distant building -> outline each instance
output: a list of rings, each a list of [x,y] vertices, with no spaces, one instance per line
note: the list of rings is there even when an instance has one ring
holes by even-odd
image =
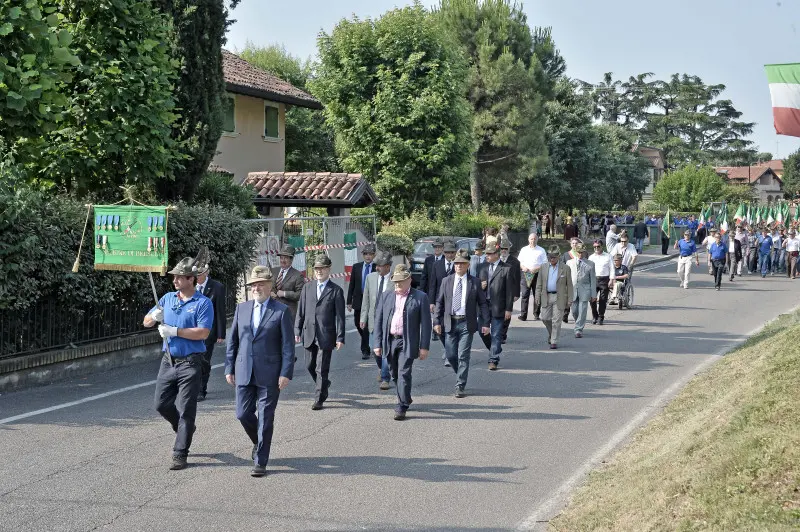
[[[640,204],[648,202],[652,200],[654,189],[657,183],[663,176],[666,165],[666,161],[663,149],[646,146],[639,146],[636,148],[640,155],[647,158],[651,162],[651,167],[647,171],[649,178],[648,184],[644,191]]]
[[[778,172],[783,173],[783,161],[768,161],[770,162],[753,166],[719,167],[715,169],[717,173],[732,184],[748,185],[753,188],[754,198],[761,204],[771,204],[784,198],[782,180]],[[774,169],[779,166],[779,170]]]

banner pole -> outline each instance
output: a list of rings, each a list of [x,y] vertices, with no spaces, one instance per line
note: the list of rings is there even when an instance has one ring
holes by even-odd
[[[156,306],[157,308],[163,310],[159,304],[159,300],[154,282],[153,276],[152,272],[148,272],[148,278],[149,278]],[[168,341],[164,338],[163,343],[165,347],[168,355],[171,357],[171,353],[169,347]]]

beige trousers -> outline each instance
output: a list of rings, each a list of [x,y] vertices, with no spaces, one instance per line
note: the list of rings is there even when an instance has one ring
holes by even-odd
[[[557,307],[557,294],[542,294],[542,304],[540,317],[544,324],[548,332],[549,343],[553,344],[557,344],[559,339],[563,315],[563,310]]]

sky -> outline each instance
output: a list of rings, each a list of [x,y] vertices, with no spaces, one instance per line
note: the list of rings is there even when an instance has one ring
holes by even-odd
[[[723,95],[743,114],[741,120],[757,123],[750,138],[762,150],[784,158],[800,147],[800,138],[778,135],[774,132],[769,90],[763,64],[800,62],[800,0],[675,0],[658,2],[650,0],[529,0],[522,5],[530,26],[551,26],[555,42],[567,63],[567,76],[589,82],[600,82],[605,72],[613,72],[614,79],[624,79],[645,72],[653,72],[656,79],[667,79],[674,73],[696,75],[709,84],[725,84]],[[339,20],[356,15],[359,19],[376,18],[388,10],[414,3],[395,0],[299,0],[292,2],[268,0],[242,0],[232,14],[237,21],[229,30],[227,48],[234,52],[243,49],[248,41],[256,45],[282,44],[291,53],[302,58],[316,57],[316,38],[320,31],[330,33]],[[430,6],[438,2],[423,0],[423,5]]]

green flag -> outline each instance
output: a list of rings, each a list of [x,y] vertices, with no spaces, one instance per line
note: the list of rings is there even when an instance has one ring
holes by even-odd
[[[95,270],[110,270],[136,272],[156,272],[165,274],[167,270],[168,246],[168,215],[166,206],[102,205],[95,205]]]
[[[669,238],[670,234],[669,230],[670,224],[670,210],[668,206],[668,209],[664,218],[661,225],[661,231]]]

